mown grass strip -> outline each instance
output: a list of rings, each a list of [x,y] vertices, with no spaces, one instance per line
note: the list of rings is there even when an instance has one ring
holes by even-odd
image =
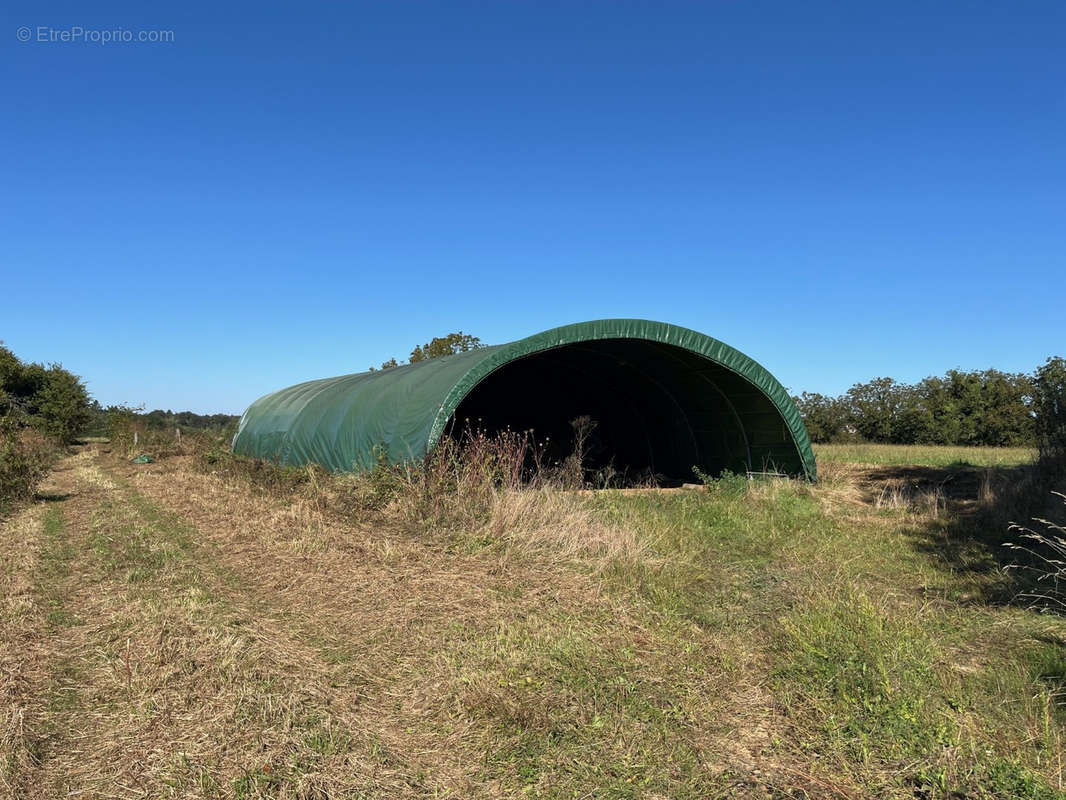
[[[255,760],[233,773],[204,753],[175,752],[162,782],[180,791],[205,792],[229,783],[233,796],[257,796],[295,790],[327,760],[344,758],[357,744],[347,730],[337,727],[328,708],[308,691],[323,675],[311,675],[284,664],[292,645],[260,629],[262,620],[255,618],[256,603],[243,594],[244,584],[208,542],[199,541],[195,527],[182,517],[164,510],[123,481],[114,480],[119,490],[99,504],[89,541],[97,568],[106,580],[120,582],[123,610],[102,631],[114,662],[127,670],[126,698],[133,718],[150,725],[166,716],[172,694],[168,687],[178,669],[189,697],[201,696],[216,716],[215,723],[238,728],[215,744],[226,751],[230,737],[243,741],[251,736],[272,744],[265,753],[253,747],[241,755]],[[143,643],[147,639],[161,643],[159,655],[146,662]],[[116,717],[111,724],[121,728],[123,721]],[[181,739],[181,729],[170,732]]]
[[[1009,467],[1032,463],[1036,458],[1037,452],[1035,448],[1021,447],[975,447],[932,445],[900,445],[865,443],[844,444],[814,444],[815,457],[820,461],[878,465],[948,467]]]
[[[65,583],[70,576],[72,562],[76,555],[75,550],[68,537],[62,507],[57,503],[51,503],[42,517],[42,544],[37,579],[37,590],[47,609],[47,622],[53,628],[73,624],[76,619],[71,610],[67,608],[65,600],[66,590]]]

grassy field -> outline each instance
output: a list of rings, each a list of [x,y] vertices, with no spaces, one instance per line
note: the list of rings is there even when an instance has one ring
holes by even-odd
[[[1036,456],[1036,449],[1021,447],[969,447],[926,445],[893,445],[859,443],[855,444],[823,444],[813,446],[818,461],[884,465],[908,465],[937,467],[948,466],[1015,466],[1032,462]]]
[[[3,523],[0,546],[0,794],[10,797],[523,797],[1059,798],[1062,791],[1066,621],[1007,602],[1016,590],[1002,569],[1004,530],[984,530],[967,516],[991,491],[977,480],[939,483],[966,459],[922,449],[925,472],[849,466],[823,452],[821,483],[721,481],[705,491],[601,492],[591,496],[546,491],[497,493],[476,525],[419,522],[394,503],[371,514],[340,513],[332,491],[311,480],[281,493],[196,468],[188,456],[135,466],[92,445],[60,464],[36,504]],[[1006,465],[1020,456],[985,452],[978,459]]]

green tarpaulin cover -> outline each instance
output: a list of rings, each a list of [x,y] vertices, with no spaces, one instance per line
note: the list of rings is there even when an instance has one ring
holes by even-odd
[[[533,429],[537,436],[566,438],[568,421],[585,414],[598,422],[591,456],[620,468],[645,469],[679,479],[691,479],[693,466],[709,472],[778,471],[815,478],[815,460],[803,422],[788,393],[766,369],[732,347],[699,332],[664,323],[631,319],[611,319],[565,325],[510,343],[392,368],[306,382],[267,395],[254,402],[243,415],[233,443],[234,452],[294,465],[316,463],[338,472],[371,468],[380,449],[394,462],[421,458],[446,434],[470,420],[487,429]]]

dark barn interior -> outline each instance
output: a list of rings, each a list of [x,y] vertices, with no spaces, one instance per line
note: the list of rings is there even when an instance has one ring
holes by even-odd
[[[504,430],[531,431],[538,442],[547,444],[548,459],[560,460],[572,451],[575,433],[570,421],[585,415],[596,423],[585,445],[585,467],[591,471],[612,468],[629,482],[653,478],[666,485],[695,480],[694,466],[707,473],[759,471],[800,471],[798,455],[794,463],[781,463],[782,444],[792,440],[777,410],[763,393],[740,375],[693,352],[677,346],[640,339],[607,339],[570,344],[539,352],[505,364],[478,383],[456,409],[452,436],[472,427],[490,433]]]

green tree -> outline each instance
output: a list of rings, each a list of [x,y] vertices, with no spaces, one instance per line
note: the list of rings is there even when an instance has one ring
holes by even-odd
[[[951,370],[942,378],[926,378],[917,387],[927,414],[923,433],[919,441],[925,443],[977,446],[1012,446],[1032,443],[1034,433],[1031,407],[1033,387],[1031,377],[1023,374],[1012,374],[991,369],[982,371]]]
[[[818,393],[803,392],[800,396],[793,398],[802,416],[811,440],[817,443],[837,442],[848,438],[852,429],[847,407],[842,398],[826,396]]]
[[[1049,460],[1066,459],[1066,359],[1059,357],[1050,357],[1046,363],[1037,369],[1034,380],[1034,397],[1035,425],[1042,458]]]
[[[890,422],[890,442],[898,444],[912,444],[924,442],[929,428],[931,415],[920,385],[896,384],[896,407]]]
[[[410,364],[430,359],[469,351],[483,346],[479,338],[459,331],[442,337],[436,337],[424,345],[416,346],[410,355]]]
[[[415,363],[439,357],[446,356],[477,349],[483,346],[479,338],[459,331],[442,337],[436,337],[426,344],[416,346],[411,352],[409,363]],[[381,364],[380,370],[389,369],[400,365],[396,358],[391,358]],[[368,371],[377,371],[375,367],[371,366]]]
[[[926,414],[922,430],[918,442],[924,444],[956,444],[960,439],[960,426],[961,422],[955,400],[949,382],[940,376],[929,376],[918,384],[918,391],[923,400]]]
[[[949,370],[944,376],[930,376],[915,384],[898,383],[890,378],[878,378],[867,383],[854,384],[841,399],[806,393],[795,399],[815,441],[831,441],[844,419],[845,431],[850,424],[866,441],[901,444],[930,444],[984,446],[1011,446],[1031,444],[1034,440],[1033,403],[1034,384],[1031,376],[989,369],[982,371]]]
[[[0,343],[0,386],[11,388],[20,380],[23,369],[23,364],[11,350]]]
[[[42,387],[45,379],[45,368],[39,364],[25,364],[9,349],[0,344],[0,387],[6,396],[9,409],[23,418],[35,410],[35,397]]]
[[[902,405],[902,386],[891,378],[881,377],[864,384],[856,384],[849,389],[843,398],[858,434],[868,441],[881,442],[894,442],[894,425],[897,413]]]
[[[990,369],[981,373],[982,387],[981,423],[978,438],[980,444],[988,446],[1014,446],[1031,444],[1035,435],[1035,428],[1032,408],[1034,391],[1033,377],[1029,375],[1006,373]]]

